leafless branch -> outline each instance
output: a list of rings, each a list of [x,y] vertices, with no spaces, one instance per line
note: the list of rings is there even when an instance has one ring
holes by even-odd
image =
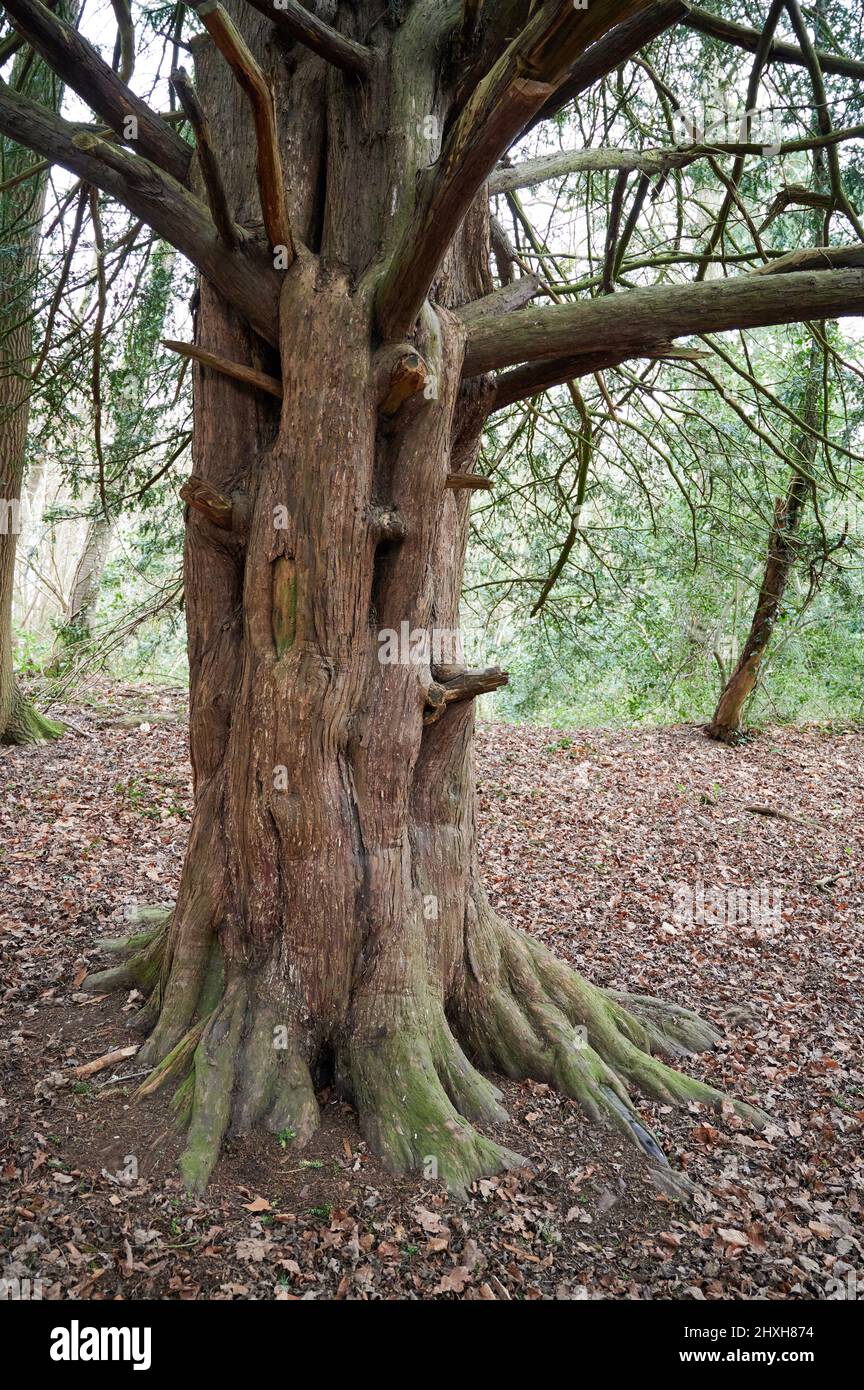
[[[205,0],[195,6],[196,12],[222,55],[228,63],[250,103],[255,127],[258,153],[257,170],[264,225],[272,248],[284,247],[286,252],[286,266],[293,261],[296,253],[289,221],[272,91],[259,65],[227,13],[217,0]]]
[[[190,161],[190,148],[146,103],[136,96],[83,36],[38,0],[4,0],[5,13],[15,28],[67,85],[79,95],[119,138],[181,182],[185,181]]]
[[[692,5],[688,5],[686,14],[681,21],[687,27],[751,52],[756,53],[761,37],[761,31],[722,18]],[[864,62],[852,59],[820,49],[816,51],[823,72],[860,79],[864,78]],[[806,66],[805,56],[801,49],[790,43],[772,40],[767,55],[767,61],[802,66]]]
[[[0,82],[0,132],[67,169],[117,199],[191,260],[264,338],[273,343],[278,342],[278,303],[281,280],[270,259],[245,247],[241,252],[228,252],[205,206],[166,172],[146,160],[68,122]]]
[[[413,214],[382,278],[377,305],[379,327],[385,340],[409,336],[440,264],[474,196],[494,168],[498,159],[568,76],[575,61],[621,16],[646,8],[646,0],[594,0],[587,10],[574,10],[571,0],[547,0],[474,90],[449,133],[436,165],[420,178]]]
[[[528,307],[500,317],[482,318],[469,326],[464,372],[469,376],[519,363],[566,356],[584,359],[597,356],[596,344],[601,341],[605,350],[638,356],[658,342],[688,335],[757,327],[803,320],[858,315],[864,311],[864,270],[840,269],[820,272],[741,276],[719,281],[660,286],[545,308]]]
[[[343,35],[320,19],[297,0],[279,0],[278,7],[270,0],[246,0],[257,10],[268,17],[282,33],[292,40],[300,42],[333,65],[355,76],[362,77],[368,74],[375,58],[371,49]]]
[[[231,214],[219,165],[212,143],[208,121],[187,72],[181,67],[170,77],[171,85],[194,132],[198,159],[212,216],[220,235],[229,246],[238,245],[243,239],[243,232],[236,224]]]

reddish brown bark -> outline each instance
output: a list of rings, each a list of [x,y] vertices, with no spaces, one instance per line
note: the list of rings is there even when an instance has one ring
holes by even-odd
[[[195,336],[200,349],[282,380],[282,400],[197,362],[194,371],[194,486],[187,515],[186,585],[191,683],[190,735],[196,797],[188,851],[172,922],[125,965],[89,983],[157,982],[146,1017],[154,1025],[142,1055],[156,1069],[150,1087],[195,1059],[184,1175],[193,1187],[206,1181],[223,1134],[259,1124],[305,1138],[317,1124],[316,1082],[334,1080],[355,1104],[369,1141],[395,1170],[434,1164],[455,1190],[513,1159],[473,1127],[500,1115],[496,1090],[474,1065],[548,1081],[638,1137],[628,1083],[668,1099],[721,1099],[650,1057],[651,1046],[705,1045],[712,1033],[690,1015],[667,1009],[642,1021],[494,917],[484,895],[477,858],[473,782],[473,694],[501,679],[433,669],[428,655],[406,662],[381,662],[381,631],[457,630],[471,491],[448,487],[448,474],[471,470],[489,395],[483,378],[461,384],[467,330],[453,310],[492,291],[486,196],[476,198],[438,275],[406,352],[377,340],[374,302],[382,267],[410,219],[413,171],[431,161],[456,88],[434,4],[415,4],[404,24],[384,25],[379,0],[338,9],[347,36],[375,35],[376,60],[362,85],[298,47],[288,52],[258,11],[241,10],[245,39],[272,85],[297,255],[282,281],[278,353],[257,339],[203,280]],[[260,227],[254,144],[244,99],[216,53],[205,44],[197,49],[198,87],[235,222]],[[400,356],[419,356],[415,391],[393,411],[392,370]]]

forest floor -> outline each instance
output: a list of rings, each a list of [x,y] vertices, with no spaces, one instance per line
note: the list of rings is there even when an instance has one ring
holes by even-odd
[[[695,726],[563,734],[535,728],[484,724],[479,739],[480,800],[487,885],[497,907],[601,985],[659,996],[696,1009],[717,1024],[724,1038],[716,1052],[683,1062],[684,1069],[770,1112],[772,1124],[760,1133],[730,1116],[639,1102],[675,1169],[693,1183],[686,1202],[662,1194],[641,1154],[542,1085],[503,1083],[512,1120],[501,1136],[535,1166],[477,1184],[466,1204],[455,1204],[434,1181],[392,1179],[366,1150],[349,1108],[325,1094],[321,1130],[300,1154],[286,1140],[262,1135],[229,1144],[204,1200],[187,1198],[175,1171],[181,1143],[164,1096],[134,1103],[135,1057],[79,1081],[71,1069],[139,1039],[130,1029],[135,997],[92,997],[79,989],[100,937],[122,935],[131,904],[172,901],[187,836],[190,790],[182,696],[115,685],[100,692],[100,703],[68,710],[76,728],[47,749],[0,749],[0,1277],[41,1278],[44,1298],[819,1299],[864,1295],[862,1122],[864,733],[811,727],[771,729],[737,750],[709,743]],[[715,888],[748,890],[718,899]]]

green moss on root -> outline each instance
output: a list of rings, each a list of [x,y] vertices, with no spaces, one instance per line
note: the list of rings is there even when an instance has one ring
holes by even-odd
[[[188,1189],[196,1194],[204,1191],[217,1158],[229,1122],[237,1053],[245,1012],[246,996],[245,987],[238,981],[227,993],[220,1006],[210,1018],[195,1053],[194,1070],[194,1095],[186,1145],[180,1160],[181,1173]]]
[[[41,714],[35,708],[20,692],[16,687],[8,720],[0,738],[0,743],[15,746],[37,745],[61,737],[65,731],[64,725]]]
[[[420,1169],[428,1178],[440,1178],[454,1195],[464,1196],[474,1180],[499,1173],[509,1167],[525,1165],[525,1159],[479,1134],[455,1108],[442,1085],[428,1040],[419,1033],[401,1030],[386,1037],[377,1038],[368,1045],[350,1046],[347,1064],[362,1134],[391,1171],[398,1174]]]
[[[547,951],[540,943],[507,927],[487,912],[479,915],[471,952],[472,970],[460,1025],[470,1049],[487,1070],[499,1069],[516,1078],[532,1076],[576,1100],[592,1120],[601,1119],[618,1127],[654,1158],[663,1157],[655,1136],[637,1113],[629,1088],[636,1087],[652,1099],[679,1105],[700,1102],[720,1111],[727,1103],[738,1116],[758,1125],[768,1118],[754,1108],[677,1071],[654,1055],[654,1050],[676,1055],[716,1044],[717,1032],[689,1011],[640,996],[632,1009],[624,1006],[626,997],[604,992],[583,979]]]
[[[108,992],[117,989],[140,988],[145,994],[157,988],[160,977],[171,914],[167,908],[161,915],[161,921],[149,930],[123,939],[100,943],[103,949],[112,954],[127,954],[127,959],[120,964],[106,970],[89,974],[81,985],[84,991],[94,993]]]

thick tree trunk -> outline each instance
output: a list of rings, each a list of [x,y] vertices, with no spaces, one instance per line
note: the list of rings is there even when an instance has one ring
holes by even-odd
[[[195,367],[195,433],[185,562],[191,680],[190,733],[196,800],[187,856],[173,917],[116,969],[90,978],[90,987],[153,982],[143,1063],[154,1066],[148,1090],[193,1068],[177,1094],[191,1117],[183,1170],[191,1187],[206,1182],[223,1135],[261,1125],[305,1139],[317,1124],[316,1086],[327,1078],[355,1102],[364,1134],[394,1170],[435,1170],[455,1190],[515,1159],[473,1127],[500,1116],[498,1093],[478,1067],[550,1081],[652,1148],[628,1095],[630,1081],[665,1099],[721,1101],[717,1092],[683,1078],[650,1055],[652,1042],[673,1050],[709,1044],[712,1031],[686,1012],[642,1001],[643,1021],[495,917],[483,892],[476,850],[472,693],[501,681],[488,673],[465,681],[416,644],[409,660],[383,661],[382,632],[456,632],[468,522],[468,495],[445,487],[449,470],[470,470],[478,440],[482,379],[460,388],[465,333],[451,308],[490,292],[486,199],[470,210],[409,348],[425,362],[426,386],[397,410],[378,410],[399,353],[376,345],[372,300],[381,267],[407,216],[415,171],[433,160],[452,93],[436,32],[438,4],[415,3],[403,25],[386,26],[377,1],[355,5],[352,37],[374,33],[382,60],[362,87],[297,49],[286,55],[260,18],[243,8],[243,32],[274,84],[293,227],[306,246],[283,279],[279,357],[257,344],[207,284],[202,282],[196,339],[207,350],[282,377],[283,408],[249,386]],[[232,213],[244,224],[259,219],[243,101],[212,50],[200,49],[197,81],[228,180]]]
[[[63,732],[60,725],[42,716],[25,698],[15,680],[13,660],[12,611],[17,536],[22,514],[21,503],[30,405],[32,360],[32,319],[42,219],[47,183],[43,174],[0,193],[0,309],[0,744],[25,744],[42,742]],[[26,49],[16,60],[11,87],[44,100],[49,105],[59,101],[59,84],[45,66]],[[30,152],[3,139],[2,179],[8,180],[34,162]]]
[[[705,729],[709,737],[733,745],[746,738],[743,721],[744,709],[756,686],[760,670],[774,630],[797,552],[800,523],[811,484],[809,477],[816,454],[818,441],[814,433],[801,431],[794,445],[795,455],[804,465],[805,473],[793,473],[784,497],[777,499],[768,544],[765,568],[751,625],[737,662],[721,694],[711,722]],[[814,339],[803,392],[801,418],[811,431],[818,429],[821,386],[821,353]]]

